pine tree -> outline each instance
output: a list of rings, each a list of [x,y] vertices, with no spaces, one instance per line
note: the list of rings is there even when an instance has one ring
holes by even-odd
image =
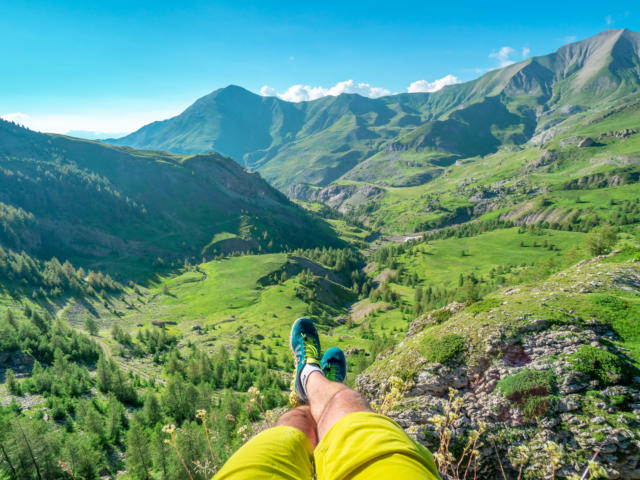
[[[127,436],[127,442],[126,461],[128,470],[133,479],[140,480],[147,480],[151,478],[149,473],[152,466],[152,462],[148,439],[145,433],[141,422],[138,416],[134,416]]]
[[[94,318],[90,316],[86,318],[85,323],[85,328],[89,334],[93,336],[97,336],[98,334],[98,325]]]
[[[5,375],[5,383],[9,392],[14,395],[18,396],[22,396],[22,390],[21,386],[16,377],[14,373],[11,369],[7,369]]]
[[[162,421],[162,416],[160,404],[157,396],[153,391],[149,391],[146,396],[145,399],[142,413],[147,426],[153,427],[157,424]]]
[[[112,371],[111,367],[107,361],[102,356],[97,363],[96,383],[100,391],[104,392],[108,392],[112,387]]]

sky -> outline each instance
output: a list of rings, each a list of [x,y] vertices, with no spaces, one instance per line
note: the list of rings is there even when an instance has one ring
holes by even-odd
[[[433,91],[452,83],[472,80],[489,70],[534,56],[550,53],[566,43],[587,38],[609,28],[625,28],[640,32],[640,2],[543,1],[533,2],[495,1],[491,2],[375,1],[274,2],[260,1],[167,1],[0,0],[0,116],[40,131],[99,136],[129,133],[147,123],[175,116],[200,97],[232,83],[264,95],[277,95],[289,101],[302,101],[349,91],[372,97],[402,92]]]

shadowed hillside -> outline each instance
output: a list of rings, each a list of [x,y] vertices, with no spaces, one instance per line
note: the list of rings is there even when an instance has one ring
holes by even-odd
[[[41,258],[69,259],[75,264],[128,275],[136,274],[137,267],[150,268],[154,262],[192,261],[234,251],[277,251],[290,247],[312,247],[339,243],[325,224],[309,215],[267,184],[258,174],[248,172],[235,162],[218,154],[183,156],[159,152],[139,151],[61,136],[36,133],[6,122],[0,122],[0,200],[3,228],[0,232],[0,246]]]

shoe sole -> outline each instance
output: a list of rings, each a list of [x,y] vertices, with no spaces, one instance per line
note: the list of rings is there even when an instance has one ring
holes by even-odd
[[[290,350],[294,363],[294,367],[297,371],[297,360],[294,349],[293,350],[292,341],[293,332],[295,325],[295,321],[292,325],[290,332],[289,342]]]
[[[297,367],[297,357],[293,348],[292,343],[293,332],[296,322],[294,322],[291,327],[289,339],[289,345],[292,358],[294,362],[294,373],[293,386],[294,392],[297,402],[302,405],[306,403],[304,399],[300,398],[296,391]]]

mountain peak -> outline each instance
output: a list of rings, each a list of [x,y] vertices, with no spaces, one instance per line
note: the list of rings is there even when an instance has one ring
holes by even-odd
[[[233,84],[229,85],[215,90],[209,94],[202,97],[202,99],[211,98],[222,98],[224,97],[229,98],[236,97],[234,98],[243,97],[254,97],[258,95],[240,86]]]
[[[586,109],[611,105],[629,94],[640,90],[640,35],[625,29],[610,29],[591,37],[559,48],[556,52],[531,58],[507,67],[490,71],[478,79],[428,94],[406,94],[373,99],[356,94],[344,93],[307,102],[292,103],[273,97],[264,97],[236,85],[229,85],[201,98],[180,115],[162,123],[149,125],[123,139],[111,143],[191,154],[213,151],[235,158],[240,164],[257,169],[278,187],[286,189],[292,184],[302,182],[324,185],[342,176],[388,145],[399,148],[432,149],[436,154],[461,155],[486,154],[504,143],[520,144],[526,141],[538,126],[537,113],[521,106],[522,100],[545,108],[545,123],[563,115],[561,108],[571,104]],[[501,133],[496,137],[487,127],[486,118],[493,118]],[[511,103],[519,105],[517,113],[508,107]],[[471,138],[471,133],[483,131],[483,136]],[[518,128],[522,132],[516,135],[508,132]]]

